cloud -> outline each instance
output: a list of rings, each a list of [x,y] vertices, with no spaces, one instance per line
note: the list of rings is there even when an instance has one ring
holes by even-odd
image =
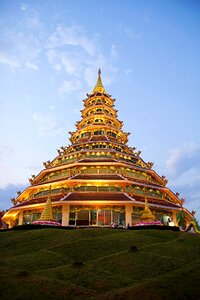
[[[12,69],[18,68],[21,67],[21,64],[14,55],[8,53],[0,52],[0,64],[2,64],[6,65]]]
[[[124,75],[127,76],[128,76],[134,71],[130,68],[126,68],[128,69],[124,69]]]
[[[33,11],[32,15],[26,18],[26,23],[28,28],[34,29],[38,28],[42,26],[42,22],[41,24],[38,13],[34,12]]]
[[[63,70],[70,76],[72,76],[79,77],[82,70],[82,68],[85,62],[85,56],[80,53],[74,51],[70,52],[68,51],[62,52],[49,50],[47,54],[49,61],[53,63],[55,69],[58,70]]]
[[[27,183],[26,185],[22,184],[10,184],[12,183],[8,184],[3,188],[0,188],[0,195],[1,203],[0,210],[5,210],[14,205],[12,203],[10,199],[10,198],[17,197],[17,191],[21,191],[21,192],[27,187]]]
[[[182,146],[182,147],[171,150],[170,155],[166,162],[166,168],[169,178],[171,178],[169,187],[181,193],[181,197],[186,198],[185,206],[190,210],[197,210],[197,216],[200,220],[200,146],[195,144],[191,142]]]
[[[103,85],[104,83],[107,87],[112,82],[116,80],[117,69],[112,62],[112,59],[108,56],[109,57],[104,57],[106,56],[100,54],[93,60],[85,66],[84,73],[84,78],[86,81],[89,87],[93,87],[95,82],[97,78],[97,71],[100,67],[103,71]]]
[[[23,149],[21,149],[20,153],[14,148],[11,146],[7,146],[5,145],[0,147],[0,171],[1,169],[0,178],[0,189],[4,189],[6,186],[12,182],[19,183],[21,184],[26,182],[27,181],[24,177],[23,168],[23,164],[26,159],[26,153],[23,152]],[[0,194],[0,196],[0,208],[1,206],[2,199]]]
[[[57,118],[52,109],[51,111],[42,113],[43,112],[36,112],[33,114],[33,118],[36,124],[37,130],[38,130],[40,135],[48,135],[52,136],[55,135],[62,134],[64,129],[61,123]]]
[[[80,82],[89,86],[93,85],[97,77],[97,71],[99,67],[103,70],[103,80],[106,86],[116,79],[117,70],[115,66],[119,58],[116,44],[111,44],[107,53],[103,50],[101,42],[101,36],[97,34],[89,35],[83,27],[79,26],[74,26],[58,25],[53,31],[44,27],[44,24],[40,22],[39,14],[29,6],[23,3],[21,7],[24,16],[22,21],[25,28],[20,30],[9,28],[4,29],[0,34],[0,64],[4,64],[11,69],[20,70],[38,71],[40,66],[42,66],[44,58],[47,58],[49,64],[56,71],[54,76],[65,75],[65,80],[57,89],[59,94],[71,93],[76,88],[81,90]]]
[[[26,65],[27,68],[33,70],[34,71],[38,71],[39,69],[39,68],[35,63],[28,61],[27,61],[25,65]]]
[[[81,83],[84,84],[84,80],[91,89],[97,77],[97,71],[99,67],[103,69],[104,73],[103,80],[106,86],[115,80],[116,72],[117,71],[114,65],[118,60],[119,56],[117,50],[117,46],[114,44],[111,45],[109,53],[105,55],[102,50],[100,40],[100,36],[97,35],[89,36],[83,28],[84,27],[76,26],[67,27],[63,25],[59,25],[56,29],[48,38],[47,49],[47,57],[49,62],[58,73],[62,72],[66,72],[66,79],[58,89],[59,94],[65,94],[77,90],[81,92]]]
[[[47,45],[48,48],[56,48],[66,46],[79,46],[83,49],[90,55],[94,55],[96,50],[96,48],[94,42],[86,35],[84,30],[83,27],[79,26],[73,26],[69,27],[62,25],[64,26],[59,26],[58,25],[54,33],[49,37]]]
[[[43,36],[43,25],[40,21],[38,12],[31,7],[24,3],[22,3],[20,7],[22,11],[20,22],[16,22],[16,27],[9,26],[3,27],[0,33],[0,63],[6,65],[10,68],[15,69],[24,69],[34,71],[38,70],[38,59],[40,55],[43,46],[41,40]]]
[[[23,21],[27,28],[33,29],[37,29],[44,26],[43,25],[42,23],[41,23],[38,11],[36,11],[33,7],[28,5],[24,3],[21,5],[21,9],[23,13]]]
[[[36,71],[38,70],[37,61],[41,51],[41,45],[39,39],[31,33],[23,32],[18,32],[14,30],[10,31],[9,30],[4,32],[0,39],[1,44],[0,55],[0,63],[6,65],[12,69],[16,69],[23,68]]]
[[[63,83],[58,89],[59,94],[64,95],[62,94],[70,93],[74,91],[80,90],[81,88],[81,82],[79,80],[69,81],[71,80],[67,81],[65,80]]]
[[[51,110],[55,110],[55,106],[54,105],[50,105],[49,108]]]
[[[189,143],[180,148],[172,149],[169,158],[167,159],[166,164],[168,170],[172,175],[176,176],[183,173],[184,172],[188,171],[191,167],[192,166],[196,168],[200,168],[200,146],[197,145],[193,143]]]
[[[125,25],[126,24],[120,23],[119,28],[119,32],[123,33],[124,34],[128,37],[132,39],[141,39],[142,37],[141,35],[136,33],[130,28]]]
[[[26,11],[28,7],[27,5],[23,3],[21,6],[21,9],[22,11]]]
[[[115,48],[117,48],[116,45],[113,44],[111,47],[110,55],[113,60],[116,61],[117,61],[119,56],[118,55],[117,49]]]
[[[7,146],[1,146],[0,151],[0,161],[3,161],[3,163],[8,156],[13,155],[14,151],[14,150]]]
[[[80,27],[63,27],[59,26],[53,34],[49,37],[49,41],[47,47],[47,57],[49,61],[57,71],[65,71],[72,81],[73,77],[80,78],[84,71],[85,67],[93,63],[98,55],[98,51],[94,49],[96,49],[95,43],[93,42],[94,38],[91,38],[84,33],[84,39],[83,37],[82,28],[80,31]],[[87,41],[91,44],[87,48],[85,44],[82,40]]]

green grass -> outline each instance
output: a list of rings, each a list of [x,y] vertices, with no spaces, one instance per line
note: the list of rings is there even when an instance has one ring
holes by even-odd
[[[200,277],[200,237],[193,234],[178,232],[151,230],[132,231],[107,229],[84,229],[76,230],[48,229],[0,232],[0,299],[49,299],[150,299],[200,299],[199,281]],[[130,252],[131,246],[137,246],[138,252]],[[74,262],[83,263],[77,266]]]

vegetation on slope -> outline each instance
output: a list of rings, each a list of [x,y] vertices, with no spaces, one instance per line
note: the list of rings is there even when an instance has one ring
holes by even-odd
[[[178,232],[151,230],[132,231],[126,230],[102,229],[84,229],[76,230],[52,229],[47,229],[0,232],[0,287],[1,299],[88,299],[200,299],[199,283],[200,273],[200,237],[193,234]]]

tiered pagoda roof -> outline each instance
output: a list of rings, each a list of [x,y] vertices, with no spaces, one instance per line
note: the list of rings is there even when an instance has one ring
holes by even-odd
[[[81,111],[82,119],[76,123],[76,130],[70,133],[70,144],[57,150],[59,154],[52,161],[48,161],[43,163],[45,167],[39,174],[29,179],[31,185],[21,193],[19,193],[17,199],[13,199],[14,207],[11,209],[16,209],[22,206],[35,207],[44,204],[49,196],[51,197],[52,205],[65,202],[73,203],[86,202],[129,203],[139,206],[144,207],[145,197],[146,196],[150,207],[161,208],[173,208],[180,209],[185,201],[179,198],[179,194],[174,194],[170,189],[166,187],[167,181],[165,176],[160,176],[152,169],[153,163],[144,161],[141,157],[141,151],[136,150],[136,148],[128,146],[128,139],[129,133],[123,130],[123,122],[118,119],[117,112],[115,108],[115,100],[106,91],[102,83],[100,70],[99,69],[97,82],[91,94],[88,94],[84,102],[84,107]]]

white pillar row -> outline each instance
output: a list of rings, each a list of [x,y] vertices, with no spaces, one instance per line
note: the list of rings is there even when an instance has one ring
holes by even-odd
[[[68,226],[69,224],[69,217],[70,205],[66,203],[63,203],[62,206],[62,226]]]
[[[126,222],[126,226],[128,226],[128,223],[131,227],[132,225],[132,204],[126,204],[125,208]]]
[[[20,210],[18,217],[18,225],[22,225],[23,223],[23,210]]]

